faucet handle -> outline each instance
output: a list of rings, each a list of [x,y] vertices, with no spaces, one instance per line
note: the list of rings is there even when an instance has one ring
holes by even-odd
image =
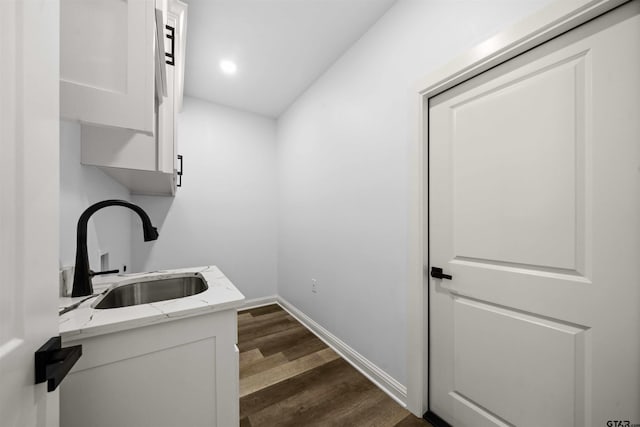
[[[95,272],[91,270],[89,270],[89,276],[91,277],[95,276],[100,275],[112,274],[119,273],[119,270],[117,269],[113,269],[115,270],[110,270],[98,272]]]

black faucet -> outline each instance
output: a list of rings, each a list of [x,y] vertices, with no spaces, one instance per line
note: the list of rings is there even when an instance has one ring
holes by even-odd
[[[87,296],[93,294],[93,289],[91,277],[96,274],[89,269],[89,265],[87,245],[87,229],[88,221],[92,214],[101,209],[108,206],[121,206],[126,207],[136,212],[140,217],[142,221],[144,234],[144,241],[152,241],[158,239],[158,234],[157,230],[152,224],[150,219],[144,210],[138,206],[123,200],[105,200],[92,205],[83,212],[78,221],[77,230],[77,245],[74,278],[72,292],[72,297]]]

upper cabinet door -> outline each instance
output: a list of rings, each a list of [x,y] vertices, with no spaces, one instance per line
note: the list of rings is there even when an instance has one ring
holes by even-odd
[[[62,117],[87,123],[125,128],[146,132],[153,132],[155,127],[154,112],[154,91],[155,75],[154,62],[155,2],[151,0],[62,0],[60,6],[60,53],[61,63],[60,104]]]

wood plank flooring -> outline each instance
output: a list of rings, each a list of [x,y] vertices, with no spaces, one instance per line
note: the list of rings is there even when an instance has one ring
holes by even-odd
[[[297,427],[316,426],[408,427],[415,426],[431,426],[427,422],[409,413],[367,379],[279,306],[275,304],[239,312],[238,317],[238,346],[240,350],[240,427],[293,426]]]

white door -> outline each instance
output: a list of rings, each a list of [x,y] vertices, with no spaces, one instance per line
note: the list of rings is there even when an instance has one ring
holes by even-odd
[[[640,421],[640,2],[635,0],[429,100],[429,203],[430,267],[440,267],[452,280],[430,278],[430,410],[454,426],[525,426],[546,427],[632,425]]]
[[[8,427],[58,427],[58,392],[47,393],[47,383],[34,385],[34,352],[51,337],[58,335],[57,297],[58,241],[58,167],[59,137],[58,4],[57,0],[8,0],[0,3],[0,148],[2,163],[0,170],[0,425]]]

